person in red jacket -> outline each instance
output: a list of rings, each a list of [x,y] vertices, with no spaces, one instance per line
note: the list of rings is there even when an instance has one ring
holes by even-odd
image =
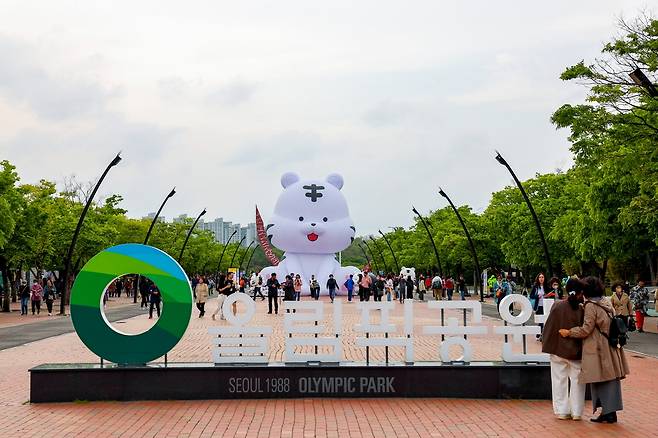
[[[448,300],[452,300],[452,298],[454,290],[454,281],[451,275],[449,275],[447,279],[445,281],[444,287],[446,290],[447,294],[447,298]]]

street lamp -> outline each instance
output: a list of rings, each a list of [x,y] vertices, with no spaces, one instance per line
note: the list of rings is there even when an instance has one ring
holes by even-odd
[[[658,97],[658,91],[652,83],[642,71],[640,68],[637,68],[633,71],[629,75],[635,84],[644,88],[651,97]]]
[[[246,238],[246,236],[243,236],[242,238],[236,247],[236,248],[230,262],[229,267],[229,268],[233,266],[233,262],[239,248],[242,244]]]
[[[412,210],[419,218],[421,222],[426,230],[429,239],[433,248],[437,264],[439,276],[443,276],[442,269],[439,254],[432,235],[426,222],[423,216],[420,214],[416,208],[412,206]]]
[[[366,259],[368,265],[371,266],[371,262],[364,247],[362,245],[358,244],[359,247],[363,253],[363,254]],[[375,269],[378,271],[379,271],[377,267],[375,265]]]
[[[258,247],[258,243],[257,245],[255,245],[248,260],[247,265],[244,271],[248,273],[249,267],[254,254]]]
[[[223,248],[219,261],[217,269],[217,276],[219,279],[219,275],[221,270],[221,264],[226,250],[231,240],[236,233],[237,233],[237,229],[233,231]]]
[[[204,208],[202,212],[199,214],[191,227],[188,232],[186,238],[182,247],[178,258],[178,262],[181,263],[184,251],[190,237],[193,231],[201,217],[206,214],[206,209]]]
[[[255,240],[252,240],[252,241],[247,247],[244,253],[242,255],[239,264],[238,272],[240,273],[241,272],[242,264],[246,255],[251,247],[255,242]]]
[[[71,261],[75,245],[82,227],[84,219],[101,184],[112,167],[116,166],[121,160],[120,153],[118,153],[108,165],[95,186],[86,203],[80,216],[70,244],[67,253],[64,265],[63,280],[64,284],[64,288],[60,302],[60,315],[65,315],[65,306],[68,301],[70,291],[68,278]]]
[[[552,266],[548,247],[539,221],[534,209],[521,183],[507,162],[497,150],[495,158],[499,163],[507,168],[522,194],[535,223],[542,244],[547,266],[548,273],[550,279],[553,275]]]
[[[400,269],[397,258],[393,249],[389,241],[386,237],[384,233],[380,230],[378,230],[379,234],[383,237],[389,248],[393,256],[394,261],[396,266],[397,272],[400,272]]]
[[[379,247],[375,239],[371,236],[370,235],[370,239],[373,243],[378,251],[384,265],[384,268],[387,274],[390,272],[386,263],[385,257],[384,257],[383,253]]]
[[[447,200],[452,208],[458,219],[466,235],[470,248],[474,262],[476,271],[476,280],[475,284],[477,292],[478,288],[478,284],[480,291],[480,301],[483,302],[484,300],[484,289],[483,287],[479,262],[475,247],[468,229],[465,224],[458,210],[454,204],[445,192],[439,187],[439,194]]]
[[[160,215],[160,214],[168,200],[176,194],[175,186],[166,197],[163,201],[157,212],[152,220],[144,240],[143,244],[145,245],[147,244],[151,234],[152,230]]]
[[[151,222],[143,242],[144,245],[147,245],[152,231],[157,220],[166,203],[169,199],[175,195],[176,191],[174,187],[165,198]],[[133,295],[134,299],[133,302],[137,304],[137,293],[139,292],[140,280],[141,276],[138,274],[135,290]]]

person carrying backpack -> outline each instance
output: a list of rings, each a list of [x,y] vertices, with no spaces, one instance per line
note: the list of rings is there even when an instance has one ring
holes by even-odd
[[[611,345],[609,341],[611,333],[611,325],[615,322],[614,309],[610,300],[604,296],[604,287],[600,279],[596,277],[587,277],[584,281],[584,295],[586,299],[584,306],[584,320],[582,326],[576,326],[570,329],[559,329],[561,337],[583,339],[581,371],[578,377],[579,384],[590,383],[593,413],[600,407],[601,411],[599,416],[591,419],[592,422],[603,423],[614,423],[618,422],[617,411],[623,410],[621,381],[628,373],[628,367],[623,348]]]
[[[319,299],[320,289],[320,285],[315,275],[311,275],[311,278],[309,284],[311,295],[311,297],[317,300]]]
[[[263,282],[263,280],[261,276],[256,276],[255,272],[251,278],[250,283],[253,293],[253,298],[255,301],[257,293],[261,298],[261,301],[265,300],[265,298],[262,292]]]
[[[345,281],[344,286],[346,287],[348,295],[348,301],[352,301],[354,287],[355,283],[353,278],[353,274],[350,274],[348,279]]]
[[[382,301],[382,298],[384,294],[385,286],[385,281],[383,275],[379,275],[376,280],[374,284],[375,293],[374,294],[374,300],[377,301]]]
[[[433,277],[431,285],[432,290],[435,300],[441,300],[443,296],[443,282],[440,276],[437,273],[437,275]]]

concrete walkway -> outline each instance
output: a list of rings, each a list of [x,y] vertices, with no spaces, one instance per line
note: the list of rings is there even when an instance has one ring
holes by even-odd
[[[23,324],[0,328],[0,350],[6,349],[55,336],[57,336],[74,331],[73,325],[70,316],[50,319],[43,319],[37,322],[31,322]],[[144,309],[140,309],[139,304],[135,304],[114,308],[106,309],[106,315],[109,321],[113,322],[130,318],[147,313]]]

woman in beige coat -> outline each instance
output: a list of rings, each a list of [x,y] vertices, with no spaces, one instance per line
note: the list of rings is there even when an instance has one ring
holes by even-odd
[[[205,312],[205,303],[208,297],[209,293],[208,285],[207,285],[203,276],[201,276],[198,283],[195,288],[196,300],[196,305],[200,313],[199,316],[200,318],[204,316]]]
[[[580,327],[574,327],[570,329],[563,329],[559,331],[561,336],[583,339],[582,350],[582,367],[578,382],[590,384],[593,408],[594,413],[601,406],[601,414],[596,418],[592,418],[591,421],[613,423],[617,422],[616,412],[623,409],[621,386],[621,381],[628,373],[628,367],[623,349],[610,346],[607,338],[614,309],[609,299],[603,297],[604,287],[600,280],[595,277],[587,277],[585,283],[584,324]]]
[[[612,289],[613,293],[611,297],[611,302],[614,308],[616,315],[623,317],[626,324],[628,327],[629,318],[632,318],[634,313],[633,308],[633,304],[630,299],[628,294],[624,292],[622,286],[621,282],[617,282],[613,284]]]

